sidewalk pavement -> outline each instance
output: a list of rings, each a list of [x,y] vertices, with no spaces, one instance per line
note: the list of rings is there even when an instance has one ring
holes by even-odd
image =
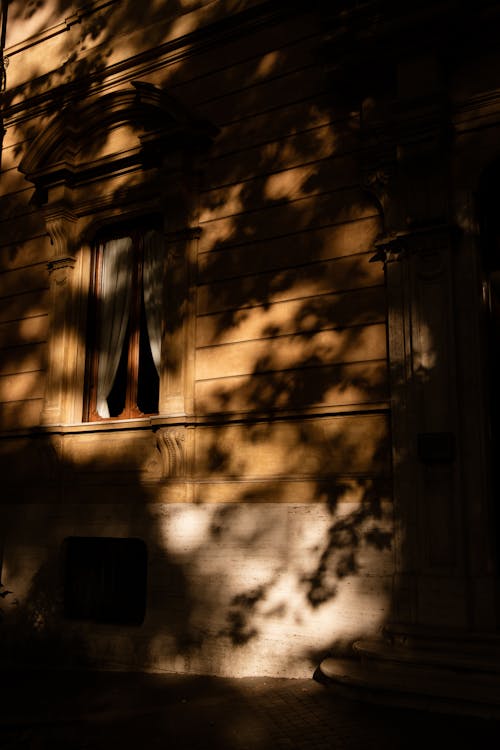
[[[326,687],[313,681],[269,678],[249,678],[237,679],[175,675],[108,672],[4,671],[0,673],[2,684],[0,706],[0,750],[130,750],[166,750],[295,750],[422,749],[472,747],[477,750],[500,747],[500,722],[489,720],[367,705],[339,697]]]

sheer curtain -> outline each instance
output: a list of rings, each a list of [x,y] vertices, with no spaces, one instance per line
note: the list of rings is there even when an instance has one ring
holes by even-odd
[[[151,230],[144,236],[144,259],[143,278],[144,300],[148,333],[153,360],[157,373],[160,374],[161,342],[162,316],[163,304],[163,274],[164,252],[164,239],[159,232]]]
[[[130,306],[133,262],[132,239],[128,237],[107,241],[102,248],[102,256],[100,296],[100,322],[96,403],[97,412],[102,418],[110,417],[107,399],[111,391],[118,367],[127,326]]]

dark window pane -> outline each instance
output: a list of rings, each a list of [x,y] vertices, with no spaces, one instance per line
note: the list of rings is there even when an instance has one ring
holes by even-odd
[[[144,304],[144,300],[142,297],[139,354],[139,367],[138,382],[137,405],[142,413],[147,414],[153,414],[158,412],[159,388],[159,377],[153,360],[148,333]]]
[[[159,378],[152,356],[144,304],[143,276],[144,252],[141,227],[125,224],[113,230],[109,230],[98,239],[97,245],[104,243],[111,239],[119,239],[128,235],[133,240],[133,273],[128,324],[118,367],[111,390],[107,398],[110,418],[133,418],[158,413],[159,399]],[[94,253],[93,288],[90,299],[89,314],[89,344],[85,376],[86,400],[83,418],[92,420],[104,418],[97,411],[96,396],[98,388],[99,354],[97,350],[99,323],[99,295],[95,293],[99,286],[102,269],[103,252],[97,246]],[[158,221],[153,218],[150,226],[157,227]]]
[[[129,331],[128,328],[125,337],[119,364],[113,385],[107,400],[108,404],[110,417],[117,417],[122,413],[125,407],[128,375],[128,351]]]

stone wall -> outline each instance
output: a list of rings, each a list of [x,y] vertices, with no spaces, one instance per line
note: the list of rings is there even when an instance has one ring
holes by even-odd
[[[10,4],[6,54],[9,59],[1,180],[0,379],[3,557],[2,577],[19,604],[6,604],[12,643],[40,643],[24,656],[72,663],[228,674],[311,675],[319,656],[333,646],[343,648],[355,637],[377,633],[389,614],[392,573],[392,514],[384,268],[370,261],[381,225],[379,205],[361,188],[359,113],[333,98],[322,58],[324,32],[319,15],[286,10],[278,3],[218,2],[182,3],[169,14],[155,6],[148,16],[133,3],[43,4],[31,14],[22,5]],[[56,234],[43,197],[19,170],[66,111],[128,88],[134,80],[152,84],[219,130],[191,173],[197,203],[189,205],[190,258],[175,309],[186,309],[189,323],[182,346],[183,376],[173,367],[176,331],[168,333],[162,389],[181,377],[184,396],[182,409],[131,422],[84,423],[81,416],[85,338],[85,277],[88,273],[89,227],[114,190],[118,205],[141,172],[93,178],[73,189],[72,217],[85,224],[85,241],[77,234],[63,273],[49,275],[47,263],[63,259],[67,228]],[[69,622],[63,618],[64,538],[74,535],[140,537],[148,544],[148,612],[141,628]],[[91,160],[94,167],[125,154],[137,137],[134,129],[102,129],[93,118],[94,146],[75,144],[75,164]],[[59,302],[77,274],[81,297],[76,318]],[[181,166],[167,159],[160,179],[176,183]],[[48,398],[61,393],[59,419],[49,420]],[[170,183],[166,200],[175,201],[176,186]],[[48,151],[36,168],[43,172],[50,157]]]

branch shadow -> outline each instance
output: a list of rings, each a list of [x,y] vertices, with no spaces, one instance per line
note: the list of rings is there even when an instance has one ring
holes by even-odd
[[[310,97],[297,94],[288,108],[270,101],[270,92],[286,74],[295,82],[296,48],[290,43],[269,59],[255,54],[222,71],[216,51],[211,71],[201,75],[199,59],[181,61],[170,79],[180,96],[185,89],[188,105],[208,83],[213,87],[197,105],[199,115],[213,118],[221,133],[205,163],[199,215],[202,231],[198,260],[188,273],[195,280],[198,304],[196,409],[203,421],[191,483],[196,487],[193,507],[157,502],[177,483],[148,475],[143,466],[158,458],[152,431],[135,449],[86,459],[60,451],[58,439],[33,435],[4,441],[1,457],[12,506],[2,511],[5,545],[17,551],[9,553],[8,580],[23,582],[22,603],[9,615],[13,664],[21,660],[69,666],[97,663],[134,669],[165,664],[180,671],[229,671],[232,653],[243,650],[236,669],[256,669],[258,648],[273,639],[298,631],[297,646],[286,646],[284,662],[295,647],[297,662],[310,656],[310,641],[320,639],[325,650],[338,636],[330,634],[342,606],[355,607],[357,582],[381,581],[370,596],[379,601],[366,628],[380,627],[391,610],[388,582],[393,547],[384,271],[369,262],[373,242],[381,227],[380,211],[360,187],[358,121],[343,105],[324,104],[324,90],[316,95],[314,87],[323,74],[313,45]],[[16,121],[21,97],[34,104],[44,101],[45,117],[55,116],[76,97],[91,97],[130,41],[126,55],[148,58],[172,37],[185,3],[172,3],[168,15],[126,1],[81,19],[77,39],[60,71],[35,69],[5,95],[6,115],[17,135],[10,147],[15,163],[47,122]],[[7,406],[9,424],[31,431],[44,398],[40,384],[46,365],[47,260],[50,254],[43,218],[28,189],[2,196],[4,315],[3,371],[7,377],[19,372],[34,373],[24,393]],[[61,539],[85,528],[85,534],[131,536],[146,540],[150,557],[148,614],[141,630],[117,632],[113,627],[77,624],[69,637],[63,615]],[[16,9],[19,22],[32,22],[50,3],[40,0]],[[72,2],[52,3],[54,21],[73,10]],[[94,138],[95,155],[105,148],[109,134],[104,130]],[[15,280],[9,294],[8,277],[26,266],[22,282]],[[183,546],[182,534],[191,521],[197,529]],[[250,141],[252,125],[259,118],[260,132]],[[212,91],[217,79],[227,98]],[[23,558],[22,549],[32,549],[31,563]],[[27,237],[38,238],[32,250],[27,250]],[[56,336],[62,321],[50,322]],[[34,651],[22,654],[29,639]],[[84,346],[82,329],[73,331]],[[181,310],[176,326],[185,324]]]

